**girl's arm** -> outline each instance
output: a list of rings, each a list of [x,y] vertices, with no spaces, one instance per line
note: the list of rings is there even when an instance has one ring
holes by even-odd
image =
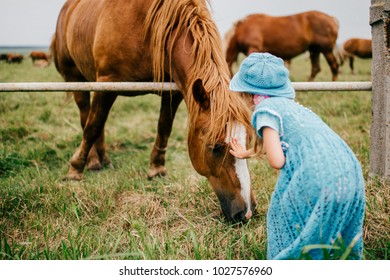
[[[264,127],[262,132],[263,134],[263,145],[267,156],[268,162],[271,167],[276,169],[280,169],[284,166],[285,162],[285,157],[282,149],[280,140],[279,135],[275,130],[269,127]]]

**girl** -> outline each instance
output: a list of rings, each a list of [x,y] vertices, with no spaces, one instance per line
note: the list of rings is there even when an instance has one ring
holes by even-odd
[[[315,114],[294,101],[295,92],[288,77],[289,73],[282,59],[267,53],[252,53],[242,63],[230,83],[230,90],[238,92],[244,92],[255,95],[253,100],[256,106],[252,116],[252,124],[260,138],[270,166],[281,170],[272,196],[267,216],[268,259],[296,259],[301,257],[302,249],[307,245],[313,245],[304,249],[315,248],[308,252],[312,259],[321,259],[325,257],[323,248],[331,248],[325,245],[340,245],[350,246],[351,250],[350,258],[361,259],[363,250],[362,231],[365,204],[364,183],[361,166],[348,145]],[[232,139],[230,153],[238,158],[249,158],[253,153],[253,149],[247,150],[239,144],[238,140]],[[331,249],[328,253],[333,254]]]

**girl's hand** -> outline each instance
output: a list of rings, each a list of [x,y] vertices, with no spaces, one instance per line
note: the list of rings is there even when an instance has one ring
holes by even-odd
[[[246,148],[242,146],[236,138],[233,138],[230,143],[231,147],[230,151],[229,152],[234,156],[241,159],[245,159],[250,157],[253,153],[253,149],[246,150]]]

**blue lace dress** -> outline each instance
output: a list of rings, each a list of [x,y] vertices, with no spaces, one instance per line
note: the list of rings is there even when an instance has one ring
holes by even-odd
[[[360,164],[347,144],[314,113],[290,99],[277,97],[271,97],[257,105],[252,118],[252,123],[260,137],[262,137],[262,128],[266,126],[271,127],[279,133],[286,159],[286,163],[280,171],[279,177],[272,196],[267,216],[267,236],[268,242],[267,259],[297,259],[301,257],[302,250],[305,245],[331,245],[341,238],[345,247],[353,244],[352,258],[361,259],[363,250],[362,233],[365,203],[364,181]],[[312,246],[318,248],[307,251],[312,259],[324,259],[324,251],[318,246]]]

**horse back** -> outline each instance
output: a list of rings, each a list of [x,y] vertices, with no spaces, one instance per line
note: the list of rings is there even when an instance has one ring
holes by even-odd
[[[316,46],[321,51],[332,51],[335,46],[337,40],[339,28],[339,24],[338,20],[334,17],[318,11],[311,11],[299,14],[307,23],[307,27],[310,32],[311,39],[310,40],[312,45]]]
[[[248,16],[243,20],[237,24],[236,33],[237,39],[241,44],[254,48],[254,51],[264,52],[268,52],[285,59],[290,59],[306,51],[308,47],[310,38],[310,34],[307,33],[308,29],[303,26],[305,23],[301,18],[294,15],[290,16],[275,17],[264,14],[254,14]]]
[[[344,43],[343,46],[344,51],[345,51],[350,54],[355,55],[361,58],[371,58],[372,56],[372,40],[368,39],[355,38],[351,38]]]
[[[87,0],[68,0],[63,7],[59,15],[55,37],[53,41],[56,57],[56,64],[63,76],[79,76],[75,79],[82,79],[90,81],[134,81],[151,79],[149,46],[145,46],[145,38],[143,32],[144,19],[150,1],[105,0],[101,1]]]
[[[66,80],[68,80],[66,76],[69,68],[74,67],[74,63],[69,53],[69,50],[67,46],[66,39],[67,22],[69,15],[73,9],[79,1],[77,0],[69,0],[64,3],[61,9],[59,15],[57,19],[56,29],[51,41],[50,50],[55,65],[57,69]]]

